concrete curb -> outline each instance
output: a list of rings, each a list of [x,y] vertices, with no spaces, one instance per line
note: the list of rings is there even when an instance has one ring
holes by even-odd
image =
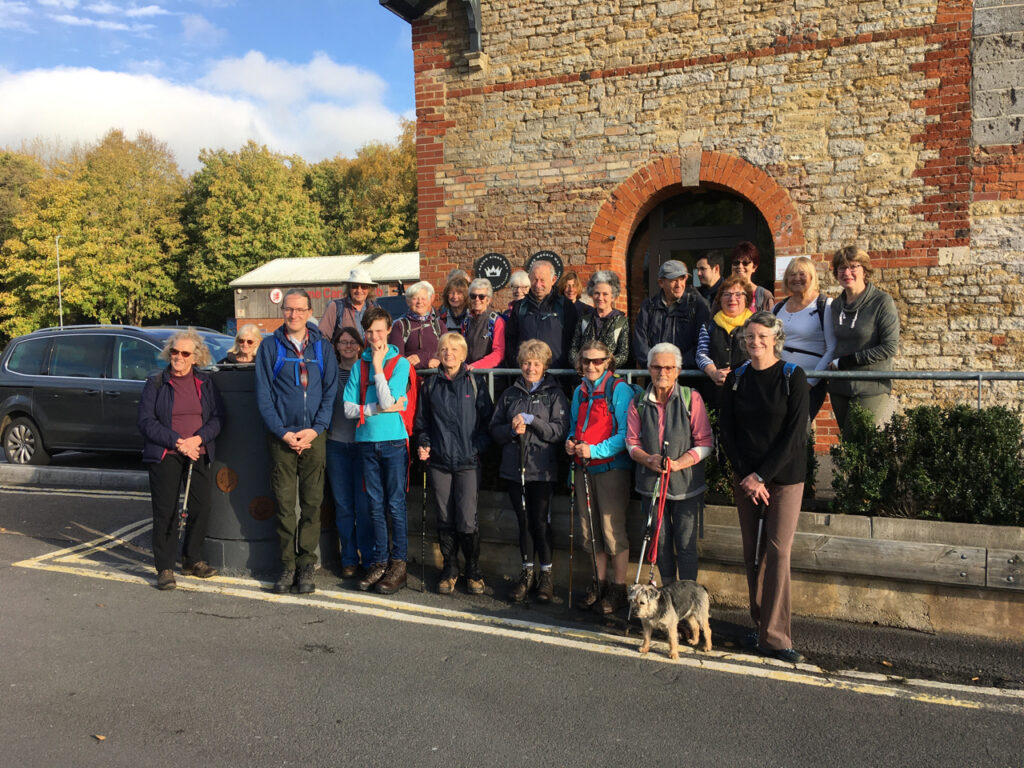
[[[28,466],[5,464],[0,464],[0,485],[54,488],[73,488],[77,489],[149,492],[148,474],[144,471],[132,470],[102,470],[85,468]]]

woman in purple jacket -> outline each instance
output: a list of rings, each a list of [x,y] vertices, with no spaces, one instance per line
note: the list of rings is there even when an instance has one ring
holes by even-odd
[[[174,589],[176,585],[173,569],[176,560],[179,528],[176,513],[179,488],[188,481],[188,511],[182,556],[182,572],[203,579],[218,573],[203,560],[202,547],[205,538],[212,491],[210,465],[214,459],[215,441],[223,423],[223,405],[219,394],[209,375],[196,367],[211,364],[211,354],[201,338],[192,328],[174,334],[167,342],[160,356],[170,362],[166,369],[148,378],[143,388],[138,411],[138,427],[144,438],[143,461],[148,465],[153,517],[152,539],[158,590]]]

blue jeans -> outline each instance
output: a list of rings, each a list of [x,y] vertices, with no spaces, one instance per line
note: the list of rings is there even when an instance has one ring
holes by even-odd
[[[342,566],[359,565],[361,554],[365,565],[370,565],[372,561],[374,541],[367,502],[367,495],[363,487],[362,461],[358,444],[340,442],[328,439],[326,453],[326,467],[335,510]]]
[[[704,494],[700,495],[688,499],[666,502],[661,530],[658,544],[657,563],[663,586],[678,580],[696,580],[698,572],[697,537],[698,523],[703,508]]]
[[[407,561],[407,521],[406,490],[408,466],[407,446],[404,440],[358,443],[369,506],[369,515],[374,535],[374,554],[372,563],[386,563],[389,559],[388,540],[389,526],[391,533],[390,560]]]

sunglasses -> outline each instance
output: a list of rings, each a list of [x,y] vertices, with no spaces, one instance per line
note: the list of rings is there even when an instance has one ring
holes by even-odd
[[[180,357],[184,359],[187,359],[191,357],[193,353],[189,351],[185,351],[177,349],[172,348],[169,352],[170,356],[175,357]]]
[[[236,338],[236,343],[240,345],[244,345],[246,346],[258,344],[256,340]]]
[[[750,266],[754,263],[750,260],[738,260],[732,262],[732,266]]]
[[[483,301],[489,298],[489,296],[485,294],[473,294],[468,295],[471,300]]]
[[[608,358],[604,357],[592,358],[584,357],[580,359],[583,366],[599,366],[607,362]]]

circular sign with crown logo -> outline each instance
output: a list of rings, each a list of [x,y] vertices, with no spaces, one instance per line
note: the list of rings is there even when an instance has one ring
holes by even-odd
[[[526,264],[526,270],[529,271],[537,261],[545,260],[551,263],[555,271],[555,276],[556,282],[561,276],[565,267],[562,260],[555,252],[548,250],[543,250],[535,253],[530,257]]]
[[[476,276],[488,279],[496,292],[508,284],[511,273],[511,263],[501,254],[492,252],[484,255],[474,264],[474,272]]]

